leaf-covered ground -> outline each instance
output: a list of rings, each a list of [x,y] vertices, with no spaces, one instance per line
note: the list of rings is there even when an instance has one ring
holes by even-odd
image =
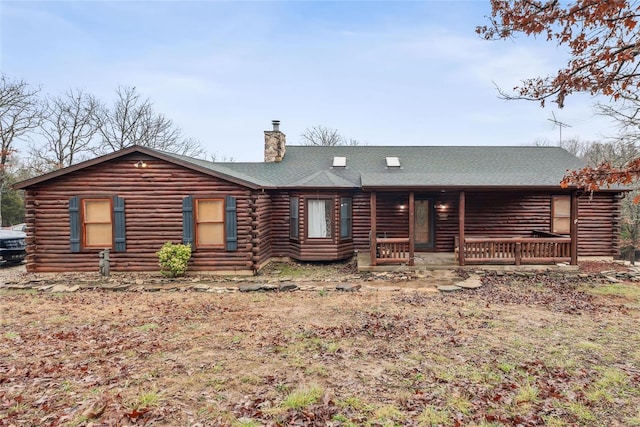
[[[487,276],[479,290],[445,294],[405,291],[253,293],[216,294],[189,292],[120,292],[89,290],[66,294],[0,291],[0,426],[124,426],[128,425],[207,426],[315,425],[320,426],[400,425],[485,426],[512,425],[587,426],[640,425],[640,287],[636,284],[590,285],[574,277],[527,276]]]

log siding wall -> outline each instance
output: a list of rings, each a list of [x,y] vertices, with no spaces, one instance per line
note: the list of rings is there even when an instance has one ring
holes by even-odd
[[[579,256],[618,256],[620,248],[619,236],[621,223],[621,208],[620,201],[622,196],[618,193],[602,193],[594,193],[592,197],[589,195],[582,195],[578,200],[579,217],[578,226],[578,252]]]
[[[108,163],[87,168],[30,188],[26,193],[28,240],[27,270],[31,272],[80,271],[98,271],[98,249],[92,250],[83,249],[80,253],[71,253],[69,239],[69,219],[68,204],[71,197],[119,196],[125,199],[126,239],[126,252],[111,252],[111,270],[116,271],[159,271],[156,253],[166,241],[182,243],[182,199],[190,194],[196,198],[234,196],[237,203],[238,250],[234,252],[228,252],[223,249],[207,249],[197,248],[193,253],[189,268],[193,271],[232,271],[245,273],[253,271],[253,258],[264,258],[260,248],[254,251],[252,209],[256,203],[261,214],[265,215],[263,203],[258,196],[254,203],[250,190],[238,185],[149,157],[137,155],[119,158]],[[132,167],[134,162],[141,159],[147,163],[147,168],[139,169]],[[264,243],[264,251],[269,251],[268,239]],[[258,234],[269,231],[257,229]]]
[[[266,263],[272,255],[272,219],[271,198],[268,194],[262,193],[257,193],[252,196],[251,203],[252,203],[251,218],[251,242],[253,247],[252,252],[252,259],[254,263],[254,267],[258,269]]]
[[[459,200],[459,192],[447,192],[437,195],[436,202],[439,201],[444,205],[444,209],[436,209],[435,221],[436,227],[436,233],[435,252],[453,252],[455,247],[455,239],[459,232],[459,208],[458,204]]]
[[[370,193],[356,193],[353,197],[353,244],[355,249],[362,251],[367,251],[369,248],[370,238],[369,233],[371,229],[371,216]]]
[[[290,192],[270,192],[272,216],[271,218],[272,244],[272,256],[277,257],[292,257],[292,246],[290,242],[289,221],[290,197]]]
[[[352,256],[355,250],[369,251],[371,223],[370,193],[338,191],[267,191],[255,190],[141,154],[131,154],[27,188],[26,196],[28,246],[27,271],[34,272],[79,271],[98,271],[98,249],[70,253],[68,200],[73,197],[110,197],[117,195],[125,199],[126,237],[126,252],[111,252],[111,267],[113,271],[158,271],[156,251],[167,241],[182,242],[182,199],[189,195],[198,198],[234,196],[237,203],[238,250],[231,252],[221,249],[195,248],[189,270],[201,271],[249,273],[259,268],[273,257],[287,257],[300,260],[339,260]],[[495,237],[528,236],[532,230],[551,231],[551,196],[563,192],[466,191],[466,235]],[[578,256],[612,256],[618,253],[618,235],[620,224],[620,195],[616,193],[595,193],[592,198],[585,196],[579,197]],[[458,191],[425,192],[415,191],[415,198],[428,198],[446,208],[434,211],[436,252],[453,252],[455,238],[458,234]],[[409,191],[377,192],[377,230],[389,237],[407,237],[409,230]],[[334,205],[332,237],[327,239],[307,239],[306,234],[306,200],[329,197]],[[352,238],[341,240],[340,235],[340,197],[352,197]],[[299,196],[299,239],[289,238],[290,196]],[[148,168],[136,169],[132,164],[143,159]]]
[[[466,191],[465,225],[465,237],[501,237],[530,236],[533,230],[550,231],[551,223],[551,195],[546,193],[498,192],[470,192]]]

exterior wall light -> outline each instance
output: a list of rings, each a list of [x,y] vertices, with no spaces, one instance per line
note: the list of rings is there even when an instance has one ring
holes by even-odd
[[[435,205],[436,209],[437,218],[440,220],[447,220],[449,215],[448,214],[447,210],[448,208],[447,204],[446,204],[441,201],[437,201]]]
[[[134,162],[134,167],[137,168],[146,168],[147,166],[147,164],[143,161],[141,160],[135,163]]]

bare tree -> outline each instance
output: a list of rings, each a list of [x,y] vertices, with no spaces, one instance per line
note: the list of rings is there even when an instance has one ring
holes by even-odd
[[[206,160],[208,160],[212,162],[220,162],[224,163],[231,162],[235,162],[235,160],[233,156],[220,155],[216,152],[217,153],[208,154],[206,158]]]
[[[148,98],[142,99],[135,87],[119,86],[116,90],[117,98],[112,109],[104,108],[101,114],[102,118],[99,130],[102,138],[102,147],[105,152],[116,151],[134,145],[140,145],[165,151],[196,157],[203,155],[204,151],[197,140],[187,138],[183,138],[181,129],[174,125],[173,121],[163,115],[154,112],[152,104]]]
[[[614,168],[622,168],[630,161],[636,158],[640,157],[640,150],[636,145],[634,141],[626,138],[620,138],[606,142],[592,142],[582,147],[583,153],[579,156],[584,159],[587,165],[591,167],[598,167],[598,165],[607,164]],[[633,201],[640,196],[639,190],[635,189],[628,194],[621,202],[621,218],[620,241],[620,248],[622,255],[627,257],[633,263],[635,263],[635,252],[640,246],[640,206]]]
[[[640,139],[640,96],[636,94],[629,96],[621,97],[615,105],[604,104],[598,103],[596,107],[598,114],[609,117],[617,124],[618,132],[617,138],[637,143]]]
[[[559,145],[570,153],[578,157],[584,157],[590,147],[594,145],[595,143],[591,141],[583,141],[576,137],[560,141]]]
[[[41,109],[37,96],[39,89],[32,89],[25,81],[11,81],[3,74],[0,79],[0,168],[4,167],[10,154],[14,151],[13,145],[16,140],[23,138],[26,134],[39,126],[42,118]]]
[[[47,101],[44,113],[44,117],[40,132],[44,139],[44,144],[40,146],[31,145],[30,150],[31,164],[41,173],[69,166],[79,161],[86,160],[86,155],[95,151],[94,138],[99,128],[99,121],[98,112],[100,108],[100,103],[95,97],[80,90],[70,90],[63,96],[52,97]]]
[[[620,251],[622,256],[626,256],[632,264],[635,264],[636,258],[636,252],[640,246],[640,205],[633,203],[634,198],[639,196],[637,188],[629,194],[622,200],[621,207]]]
[[[557,146],[563,148],[570,153],[578,157],[583,158],[585,154],[595,142],[583,141],[576,137],[573,138],[565,139],[557,143],[552,142],[548,139],[536,140],[533,145],[540,147],[544,147]]]
[[[41,122],[41,109],[37,96],[39,89],[31,88],[26,82],[19,80],[12,81],[3,74],[0,78],[0,207],[2,203],[2,194],[5,189],[5,171],[10,157],[15,151],[14,145],[17,140],[25,138],[31,131],[39,126]],[[0,224],[2,219],[0,213]]]
[[[116,90],[117,97],[112,110],[103,109],[100,130],[105,151],[117,151],[132,145],[144,145],[149,142],[151,132],[150,127],[152,126],[158,129],[160,124],[153,124],[152,119],[153,115],[151,102],[147,99],[142,99],[134,87],[124,86],[119,86]],[[164,123],[162,127],[167,126]]]
[[[303,145],[322,146],[340,146],[344,145],[355,146],[360,145],[359,141],[352,139],[348,139],[342,136],[337,129],[330,128],[322,125],[318,125],[306,129],[301,135],[302,143]]]
[[[615,105],[596,104],[599,114],[612,118],[618,126],[618,135],[609,143],[593,146],[585,158],[588,164],[595,167],[601,164],[608,163],[614,168],[624,169],[626,165],[640,156],[640,150],[637,145],[640,138],[640,96],[634,95],[621,97]],[[622,255],[627,257],[635,265],[635,255],[640,245],[640,205],[634,202],[640,199],[640,191],[636,188],[623,199],[621,205],[621,222],[620,243]]]
[[[191,157],[200,158],[206,158],[206,153],[205,149],[201,145],[200,141],[194,138],[184,138],[179,141],[179,143],[165,149],[167,151]]]
[[[357,140],[352,138],[345,139],[344,144],[344,145],[351,146],[357,146],[361,145],[360,141]],[[365,145],[367,145],[366,143]]]
[[[584,152],[582,157],[589,166],[596,166],[604,162],[608,163],[614,167],[622,167],[630,161],[640,155],[640,151],[634,142],[622,138],[606,142],[593,142]]]

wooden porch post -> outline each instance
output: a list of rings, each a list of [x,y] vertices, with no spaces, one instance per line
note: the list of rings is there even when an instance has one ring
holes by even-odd
[[[410,267],[414,265],[414,249],[415,244],[414,233],[414,202],[415,196],[413,190],[409,194],[409,208],[408,206],[409,212],[409,256],[410,258],[409,263]]]
[[[459,195],[459,238],[458,257],[460,266],[465,266],[465,255],[464,251],[465,245],[465,237],[464,233],[465,227],[465,193],[463,189]]]
[[[578,247],[578,204],[577,191],[573,190],[571,194],[570,221],[570,230],[571,246],[570,250],[571,254],[571,258],[570,265],[577,265]]]
[[[377,266],[376,248],[377,244],[376,225],[376,192],[372,190],[370,197],[371,221],[371,229],[370,248],[371,266]]]

